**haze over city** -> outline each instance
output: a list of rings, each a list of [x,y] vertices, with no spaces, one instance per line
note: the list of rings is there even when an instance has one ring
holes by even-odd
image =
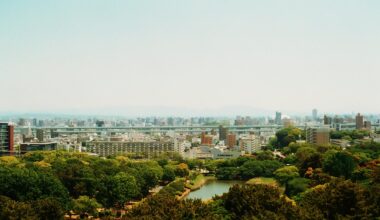
[[[293,113],[310,113],[312,108],[319,108],[320,112],[335,113],[349,113],[353,112],[380,113],[380,107],[374,97],[380,78],[380,42],[380,14],[378,1],[357,1],[351,0],[321,1],[114,1],[4,1],[0,3],[0,98],[1,102],[0,113],[24,112],[142,115],[231,115],[244,114],[273,115],[276,110]]]

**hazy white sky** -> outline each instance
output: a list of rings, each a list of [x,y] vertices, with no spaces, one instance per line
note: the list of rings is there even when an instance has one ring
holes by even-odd
[[[21,1],[5,0],[0,2],[0,112],[9,111],[106,111],[110,109],[126,109],[130,106],[143,108],[164,106],[168,110],[196,109],[201,112],[205,109],[221,109],[228,106],[302,112],[310,112],[313,107],[323,112],[380,112],[380,103],[378,97],[380,78],[380,0],[329,0],[307,1],[303,0],[275,1],[236,0],[150,1],[141,0],[131,1],[66,0],[62,1]]]

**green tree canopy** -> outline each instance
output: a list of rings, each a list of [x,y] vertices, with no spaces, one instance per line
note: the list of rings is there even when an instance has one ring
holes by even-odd
[[[333,176],[339,177],[342,176],[346,178],[350,177],[352,173],[356,166],[355,162],[353,158],[350,153],[344,152],[336,152],[327,156],[323,161],[323,170]]]
[[[284,185],[290,180],[294,178],[299,177],[299,171],[297,167],[295,166],[285,166],[283,167],[278,169],[274,172],[274,176],[277,181],[282,185]]]

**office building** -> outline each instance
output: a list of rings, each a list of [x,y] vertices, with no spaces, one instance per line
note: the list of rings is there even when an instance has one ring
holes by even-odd
[[[356,116],[356,129],[361,130],[359,129],[363,129],[364,125],[364,119],[363,114],[362,116],[359,112]]]
[[[6,123],[0,123],[0,156],[3,155],[12,155],[14,151],[14,126],[10,124]]]
[[[226,128],[221,125],[219,127],[219,140],[221,140],[226,141],[228,132],[228,128]]]
[[[282,113],[280,112],[276,112],[275,119],[275,124],[280,125],[282,124]]]
[[[319,145],[326,145],[330,143],[330,129],[328,128],[307,128],[306,131],[306,139],[307,143]]]

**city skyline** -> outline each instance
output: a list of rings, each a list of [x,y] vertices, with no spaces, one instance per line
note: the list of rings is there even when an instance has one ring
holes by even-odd
[[[377,25],[380,20],[379,3],[375,1],[339,1],[310,2],[298,1],[287,2],[277,1],[236,1],[232,2],[206,1],[177,2],[173,1],[156,2],[152,1],[116,1],[112,3],[100,1],[66,1],[62,2],[26,1],[5,1],[0,4],[0,98],[2,102],[0,113],[29,112],[79,114],[164,115],[203,115],[274,114],[275,110],[299,114],[311,114],[311,109],[316,108],[321,112],[342,113],[360,112],[364,114],[380,112],[380,106],[371,98],[380,79],[379,44],[380,32]]]

